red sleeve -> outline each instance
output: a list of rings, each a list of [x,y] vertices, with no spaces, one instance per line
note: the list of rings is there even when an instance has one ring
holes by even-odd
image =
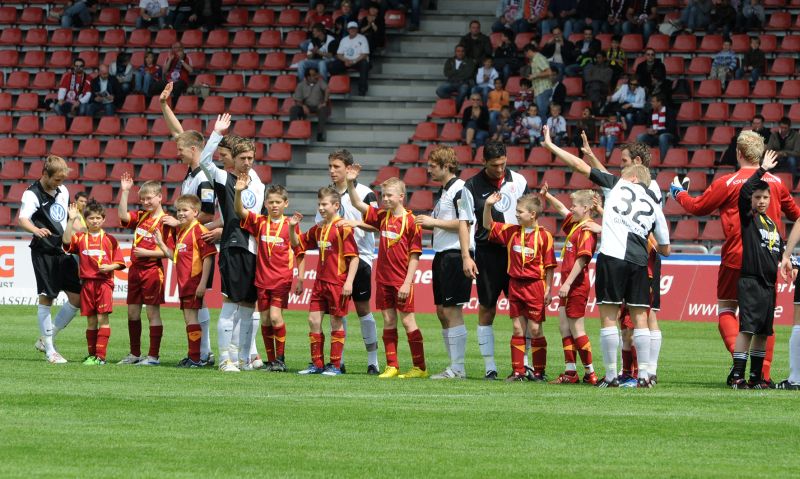
[[[412,226],[407,234],[410,235],[409,242],[409,254],[414,253],[422,253],[422,232],[420,226],[416,223],[416,219],[413,215],[409,215],[412,217]]]
[[[692,197],[686,192],[679,193],[676,198],[680,205],[689,213],[696,216],[705,216],[710,214],[719,208],[725,200],[728,192],[726,182],[729,176],[716,179],[699,197]]]
[[[240,220],[240,227],[252,235],[256,237],[259,233],[260,223],[262,222],[259,221],[262,216],[255,213],[249,210],[246,210],[246,216]]]
[[[790,221],[796,221],[800,216],[800,207],[798,207],[785,185],[781,188],[780,199],[781,209]]]
[[[112,259],[112,263],[117,265],[121,265],[123,270],[126,266],[120,247],[117,239],[111,236],[106,236],[109,240],[111,250],[110,255]]]
[[[122,227],[134,229],[138,225],[140,214],[139,210],[128,211],[130,218],[128,222],[120,221]]]
[[[544,229],[544,247],[543,262],[545,269],[555,268],[557,265],[554,248],[554,242],[552,234],[548,231]]]
[[[86,93],[91,92],[91,81],[87,78],[83,84],[83,88],[81,94],[85,94]]]
[[[313,249],[318,249],[316,234],[318,229],[318,225],[313,225],[307,232],[299,236],[300,242],[300,247],[305,251]]]
[[[84,233],[75,233],[72,237],[69,245],[65,249],[66,252],[70,254],[80,254],[80,242],[83,237]]]
[[[368,210],[363,216],[363,221],[367,224],[376,228],[380,228],[381,221],[383,220],[388,212],[385,210],[380,210],[368,204]]]
[[[573,216],[570,212],[565,218],[564,222],[561,229],[568,236],[571,229],[574,224]]]
[[[512,237],[513,237],[514,231],[513,225],[498,222],[494,222],[490,231],[488,241],[500,244],[506,246]]]
[[[358,257],[358,248],[355,240],[355,236],[352,228],[348,227],[340,227],[340,231],[339,234],[342,235],[343,241],[343,246],[342,257]]]
[[[70,85],[70,81],[69,79],[70,73],[67,73],[62,76],[59,86],[59,88],[63,88],[68,89]]]
[[[175,235],[168,235],[170,236],[165,236],[163,239],[166,246],[169,248],[174,250],[176,241]]]
[[[217,254],[217,250],[215,246],[209,243],[202,239],[203,228],[198,228],[196,233],[197,247],[200,257],[203,259]]]
[[[305,253],[305,249],[303,245],[303,244],[302,240],[301,242],[297,247],[293,247],[293,251],[296,256],[304,255]],[[298,238],[302,238],[302,234],[299,227],[299,224],[294,226],[295,231],[296,235]],[[288,225],[289,228],[291,228],[291,225]]]
[[[596,235],[590,231],[586,230],[579,232],[578,243],[579,244],[575,245],[577,253],[577,257],[585,256],[592,257],[596,248]]]

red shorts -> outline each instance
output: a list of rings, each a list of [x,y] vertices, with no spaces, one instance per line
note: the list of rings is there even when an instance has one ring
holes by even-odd
[[[155,266],[145,268],[134,265],[130,268],[128,276],[128,286],[127,303],[130,305],[160,305],[164,303],[164,294],[165,290],[163,269]]]
[[[521,316],[528,320],[541,323],[545,321],[544,308],[544,292],[545,282],[542,280],[519,280],[511,278],[509,284],[509,305],[510,309],[509,314],[511,318],[519,317]]]
[[[738,301],[738,282],[740,275],[740,269],[735,269],[721,264],[718,272],[717,293],[717,300],[729,300]]]
[[[567,317],[571,319],[578,319],[585,316],[586,309],[590,287],[588,277],[586,274],[584,281],[579,284],[573,283],[569,291],[566,299],[562,301],[560,307],[564,308]]]
[[[84,316],[90,316],[100,314],[107,314],[112,312],[113,300],[113,282],[105,279],[90,279],[83,280],[80,295],[80,300],[81,314]]]
[[[403,301],[398,298],[399,287],[390,285],[377,285],[376,292],[376,307],[380,310],[393,309],[405,313],[414,313],[414,287],[412,283],[408,298]]]
[[[272,305],[281,309],[288,309],[288,298],[291,290],[292,282],[291,282],[284,283],[272,288],[266,289],[257,288],[257,302],[259,311],[267,311]]]
[[[332,316],[343,317],[347,315],[350,297],[346,298],[342,296],[343,285],[339,285],[318,280],[314,284],[310,300],[309,312],[320,311],[331,315]]]
[[[182,296],[179,298],[181,310],[190,309],[198,310],[203,308],[203,298],[198,298],[194,295],[189,296]]]

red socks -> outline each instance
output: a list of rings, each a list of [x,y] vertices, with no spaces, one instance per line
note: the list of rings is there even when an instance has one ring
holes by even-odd
[[[311,353],[311,359],[314,365],[318,368],[322,368],[324,365],[323,359],[324,347],[324,335],[321,333],[309,333]]]
[[[408,333],[407,337],[409,344],[412,357],[412,362],[414,366],[424,371],[426,368],[423,339],[421,331],[418,329]]]
[[[720,334],[729,353],[733,354],[735,342],[739,331],[739,323],[733,311],[723,311],[719,313],[719,321],[718,326]]]
[[[571,335],[567,337],[562,337],[562,345],[565,359],[565,363],[576,363],[576,356],[575,352],[574,339]]]
[[[284,322],[281,326],[274,327],[270,325],[261,325],[261,331],[265,346],[268,361],[272,362],[273,361],[284,358],[285,352],[286,326]]]
[[[163,326],[156,326],[150,325],[149,330],[150,342],[148,355],[155,358],[158,358],[160,353],[160,345],[163,333]]]
[[[285,352],[286,328],[285,322],[279,326],[273,328],[274,334],[275,353],[278,359],[284,360]]]
[[[202,335],[202,330],[200,324],[191,324],[186,326],[187,337],[188,341],[188,357],[195,362],[200,362],[200,346]]]
[[[274,331],[272,325],[265,325],[261,324],[261,330],[262,336],[265,346],[266,353],[268,361],[271,362],[276,360],[275,348],[274,337]]]
[[[128,320],[128,327],[130,346],[130,351],[131,355],[139,357],[141,354],[141,336],[142,324],[141,320],[137,321],[132,321]]]
[[[86,336],[88,352],[88,356],[96,356],[96,347],[98,336],[98,329],[86,329]]]
[[[622,373],[629,376],[634,377],[632,369],[633,357],[632,350],[628,350],[622,349],[621,353],[622,361]]]
[[[513,372],[521,375],[525,373],[524,365],[524,361],[526,344],[526,340],[524,336],[512,336],[510,343],[511,347],[511,359]]]
[[[331,345],[330,360],[331,364],[337,368],[341,368],[341,358],[344,346],[345,340],[345,330],[339,331],[331,331]]]
[[[774,353],[775,341],[775,335],[767,337],[766,352],[762,367],[762,378],[766,381],[770,381],[771,365]]]
[[[382,337],[384,343],[387,366],[398,368],[399,366],[397,358],[397,352],[398,334],[397,329],[384,329]]]
[[[96,355],[97,359],[105,360],[106,358],[107,347],[111,331],[110,327],[101,327],[97,332]]]
[[[631,346],[631,361],[632,377],[638,377],[638,361],[637,354],[635,346]]]
[[[546,368],[547,354],[547,342],[544,336],[537,338],[532,338],[531,344],[533,368],[535,372],[544,374]]]
[[[592,364],[592,350],[590,341],[587,335],[583,335],[575,339],[575,345],[578,349],[578,353],[584,366],[585,367]]]

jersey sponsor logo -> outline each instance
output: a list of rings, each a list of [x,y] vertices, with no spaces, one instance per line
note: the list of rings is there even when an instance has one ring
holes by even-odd
[[[319,249],[328,249],[332,247],[332,243],[328,241],[318,241],[317,244]]]
[[[527,255],[532,255],[535,253],[534,249],[527,247],[524,248],[524,253],[527,257]],[[514,252],[521,253],[522,249],[521,245],[514,245],[512,248]]]
[[[247,209],[251,209],[255,207],[257,199],[255,194],[250,190],[244,190],[241,195],[243,206]]]
[[[265,235],[261,235],[259,239],[263,242],[275,244],[282,244],[284,243],[284,239],[282,237],[278,236],[271,235],[269,236]]]
[[[495,209],[500,212],[504,212],[508,211],[511,206],[512,202],[511,196],[505,192],[501,192],[501,198],[494,206]]]
[[[150,232],[149,230],[139,227],[137,227],[135,231],[135,235],[141,237],[142,239],[147,238],[152,238],[153,236]]]
[[[215,198],[214,197],[214,190],[212,189],[201,189],[200,192],[200,196],[201,202],[209,203],[213,203]]]
[[[178,243],[175,248],[177,252],[182,252],[186,250],[187,248],[187,244],[183,243]]]
[[[85,249],[80,252],[84,255],[91,257],[97,257],[101,258],[105,256],[106,255],[104,251],[103,250],[91,249]]]
[[[387,238],[391,240],[394,240],[400,237],[398,233],[390,231],[383,230],[382,232],[381,230],[381,236]]]
[[[50,207],[49,213],[51,218],[54,222],[59,223],[66,218],[66,210],[61,204],[55,203]]]
[[[15,253],[14,246],[0,246],[0,277],[5,278],[14,277]]]

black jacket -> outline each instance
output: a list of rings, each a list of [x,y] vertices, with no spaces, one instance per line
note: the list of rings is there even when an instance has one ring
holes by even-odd
[[[571,42],[564,38],[564,42],[561,48],[561,53],[564,66],[565,65],[569,65],[575,62],[576,54],[575,46]],[[547,42],[540,52],[544,57],[548,58],[552,57],[555,51],[555,42]]]
[[[116,108],[120,107],[123,103],[124,99],[120,83],[114,76],[109,75],[108,78],[107,90],[114,98],[113,103]],[[100,92],[101,85],[100,82],[100,77],[98,76],[91,81],[91,93],[90,103],[94,103],[96,97]]]

